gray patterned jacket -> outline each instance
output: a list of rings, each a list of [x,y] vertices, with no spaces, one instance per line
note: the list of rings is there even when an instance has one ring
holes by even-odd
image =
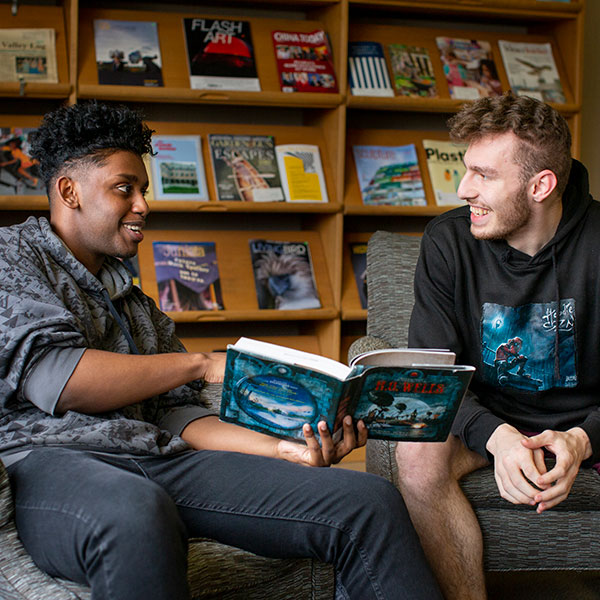
[[[202,382],[192,382],[162,395],[116,411],[91,415],[69,411],[61,416],[53,413],[62,389],[87,348],[129,354],[129,345],[125,335],[111,314],[105,296],[106,290],[141,354],[185,351],[175,334],[173,322],[157,308],[154,302],[133,284],[127,270],[118,259],[108,258],[96,278],[67,250],[46,219],[30,217],[25,223],[0,229],[0,452],[2,457],[41,445],[64,445],[85,449],[141,455],[169,454],[189,448],[179,435],[188,423],[209,413],[202,403]]]

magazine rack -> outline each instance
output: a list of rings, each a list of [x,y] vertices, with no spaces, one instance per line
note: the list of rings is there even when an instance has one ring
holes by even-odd
[[[162,134],[201,134],[210,202],[150,201],[149,230],[196,230],[201,238],[208,231],[232,232],[270,230],[276,232],[312,232],[318,234],[323,254],[323,273],[332,298],[326,313],[300,312],[268,320],[250,304],[233,312],[222,322],[178,318],[177,328],[183,337],[206,340],[205,349],[210,349],[214,340],[234,339],[240,335],[293,341],[297,347],[339,359],[353,340],[365,333],[366,310],[360,308],[346,242],[353,234],[368,240],[370,233],[383,228],[407,232],[421,232],[429,219],[446,209],[436,206],[420,144],[422,139],[447,139],[446,119],[462,105],[449,95],[435,41],[436,35],[490,40],[502,84],[509,87],[496,40],[550,41],[567,102],[555,107],[566,117],[572,130],[574,155],[580,147],[584,1],[496,0],[451,3],[441,0],[266,0],[259,5],[226,0],[217,7],[208,1],[173,7],[164,2],[154,3],[149,11],[143,4],[106,2],[100,7],[84,0],[60,0],[51,7],[41,0],[39,5],[19,5],[16,17],[12,15],[10,3],[0,5],[2,27],[51,27],[55,28],[59,84],[28,84],[21,98],[18,83],[0,83],[0,126],[36,126],[44,113],[62,103],[92,99],[125,103],[143,109],[152,127]],[[306,143],[319,145],[330,202],[323,204],[216,202],[206,138],[209,133],[273,135],[276,144]],[[194,90],[190,88],[182,21],[184,15],[249,20],[261,92]],[[347,41],[379,41],[387,55],[389,42],[428,46],[437,77],[439,98],[368,97],[352,95],[347,88]],[[93,29],[94,18],[157,22],[165,86],[98,85]],[[351,151],[352,145],[401,145],[415,143],[428,206],[363,206]],[[280,88],[271,32],[275,30],[309,32],[320,29],[328,32],[340,93],[283,93]],[[48,202],[41,196],[9,196],[0,188],[1,225],[23,221],[23,211],[46,211]],[[252,294],[239,296],[254,302]]]

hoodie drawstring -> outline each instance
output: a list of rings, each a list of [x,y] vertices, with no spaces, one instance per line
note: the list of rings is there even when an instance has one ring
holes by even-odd
[[[113,304],[107,291],[104,287],[102,290],[102,294],[107,303],[110,312],[119,326],[121,330],[125,336],[128,342],[132,354],[140,354],[140,353],[129,331],[126,327],[121,317],[116,309]]]

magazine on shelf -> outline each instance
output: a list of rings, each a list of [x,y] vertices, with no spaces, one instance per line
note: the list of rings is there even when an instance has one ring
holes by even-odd
[[[302,426],[308,422],[317,434],[317,423],[324,420],[336,439],[339,435],[343,418],[349,414],[366,422],[369,438],[405,441],[433,442],[445,440],[475,370],[472,366],[454,365],[455,356],[453,352],[430,350],[394,349],[361,355],[349,366],[321,356],[242,337],[234,344],[228,346],[220,416],[222,420],[282,438],[303,440]]]
[[[486,41],[444,37],[437,37],[436,41],[440,52],[444,72],[451,97],[460,100],[473,100],[480,97],[497,96],[502,95],[502,88],[494,61],[490,43]]]
[[[339,92],[332,57],[332,51],[325,30],[316,30],[310,33],[289,31],[273,31],[272,36],[281,90],[285,92]]]
[[[214,242],[153,242],[153,253],[159,299],[160,310],[177,312],[184,311],[223,310],[223,304],[215,244]]]
[[[205,201],[209,200],[199,135],[173,135],[167,136],[153,135],[152,140],[153,149],[155,153],[150,159],[153,182],[153,192],[154,200],[184,200]]]
[[[395,43],[388,45],[393,80],[396,92],[399,96],[422,97],[438,97],[438,91],[434,72],[429,53],[426,48]]]
[[[362,310],[368,308],[367,270],[367,242],[351,242],[349,245],[350,256],[354,277],[356,284]]]
[[[261,202],[284,201],[284,196],[276,156],[273,136],[265,135],[240,135],[208,134],[215,188],[219,201],[238,201]]]
[[[17,81],[47,83],[58,83],[56,52],[56,35],[54,29],[44,28],[0,28],[0,81],[11,82]]]
[[[370,146],[356,145],[352,147],[356,170],[363,203],[369,205],[415,206],[426,205],[426,199],[414,143],[402,146]]]
[[[550,43],[533,43],[499,40],[498,43],[511,89],[517,95],[529,96],[544,102],[565,103],[566,99],[552,52],[552,47]]]
[[[254,52],[249,21],[200,18],[184,18],[183,21],[191,89],[254,91],[261,90],[255,62]]]
[[[426,154],[428,169],[436,203],[440,206],[453,206],[465,204],[465,201],[458,198],[457,192],[460,182],[466,171],[463,160],[468,144],[459,144],[447,141],[423,139],[422,143]]]
[[[277,241],[261,239],[249,239],[250,252],[259,309],[295,310],[321,308],[321,303],[318,294],[308,242]]]
[[[143,21],[128,21],[104,19],[94,19],[94,39],[96,62],[98,74],[98,83],[102,85],[127,85],[152,87],[163,86],[162,63],[158,34],[158,27],[156,22]]]
[[[388,97],[393,97],[394,95],[389,76],[382,46],[377,42],[362,41],[358,42],[350,42],[348,46],[349,58],[349,68],[348,72],[350,89],[353,95]]]
[[[318,146],[309,144],[289,144],[285,145],[276,145],[275,150],[286,202],[328,202],[328,197],[326,183]]]
[[[29,134],[36,130],[33,128],[11,127],[0,128],[0,195],[8,195],[29,196],[33,195],[46,196],[45,186],[39,175],[39,165],[37,159],[31,158],[30,151]]]

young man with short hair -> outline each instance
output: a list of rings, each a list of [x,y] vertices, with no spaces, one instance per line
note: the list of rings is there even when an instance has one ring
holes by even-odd
[[[356,435],[350,418],[345,421],[343,439],[334,444],[324,422],[319,424],[322,448],[310,426],[305,426],[306,445],[280,440],[219,421],[202,402],[219,391],[224,369],[224,354],[186,353],[174,330],[174,325],[133,282],[120,260],[136,255],[149,209],[144,197],[149,183],[142,156],[151,151],[151,131],[132,110],[91,103],[62,108],[46,116],[31,145],[50,199],[50,220],[31,217],[23,224],[0,228],[0,457],[7,466],[15,501],[15,519],[20,538],[37,565],[50,574],[90,585],[93,600],[177,600],[187,598],[187,540],[191,537],[206,537],[270,557],[310,557],[335,565],[337,591],[341,598],[437,598],[441,597],[399,493],[385,480],[361,472],[309,468],[333,464],[367,439],[364,425],[358,424]]]
[[[531,505],[539,514],[565,500],[581,465],[590,466],[600,461],[600,430],[598,353],[600,278],[600,207],[589,195],[587,171],[570,153],[571,138],[567,123],[554,109],[534,99],[509,95],[483,99],[467,105],[449,121],[452,140],[469,143],[464,159],[466,171],[457,193],[468,205],[436,217],[425,230],[415,277],[415,304],[410,323],[409,342],[411,346],[449,348],[457,353],[457,362],[475,365],[477,370],[447,442],[439,444],[397,444],[400,487],[425,550],[446,598],[485,599],[482,538],[477,519],[458,482],[467,473],[493,462],[500,496],[513,503]],[[544,461],[545,451],[556,457],[555,465],[548,471]]]

